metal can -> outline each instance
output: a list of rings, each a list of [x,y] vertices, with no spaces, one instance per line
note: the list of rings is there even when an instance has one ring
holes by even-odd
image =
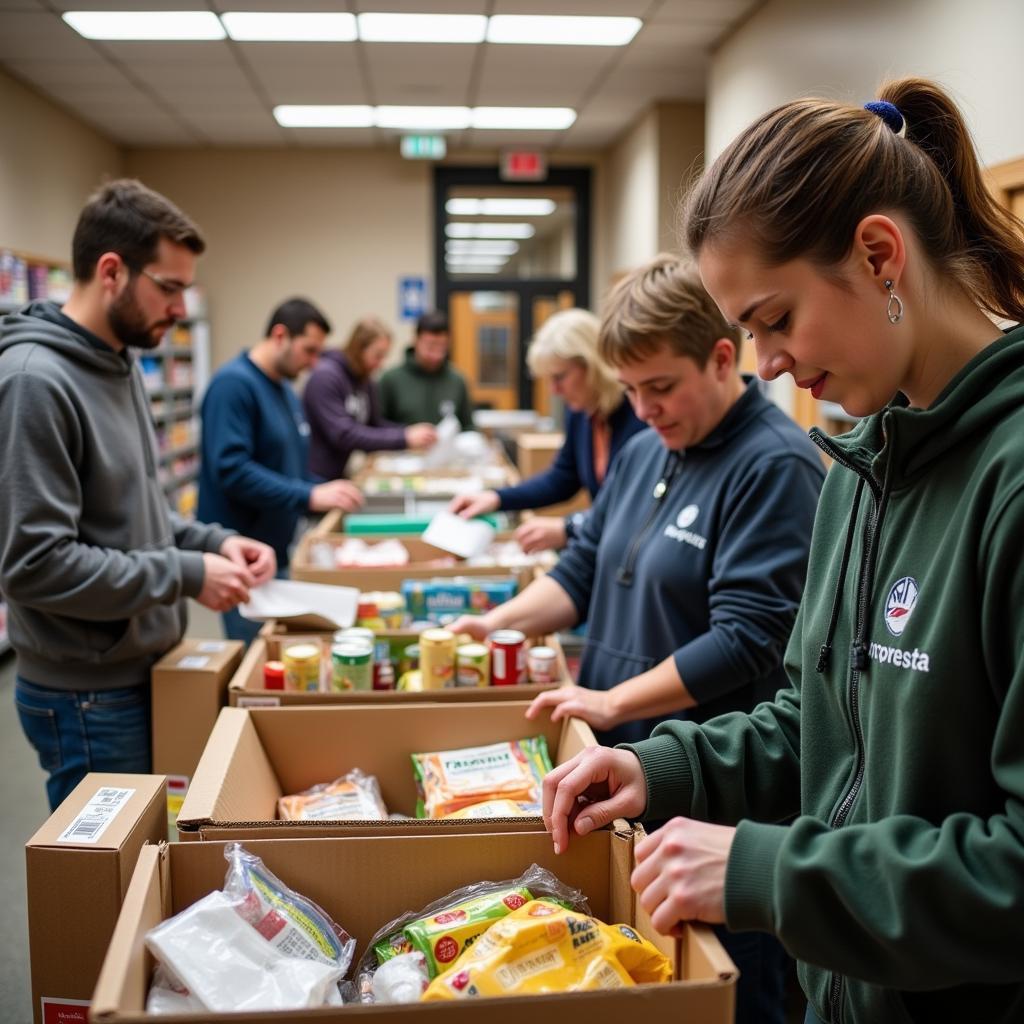
[[[332,666],[331,689],[336,692],[367,691],[373,689],[373,648],[371,643],[361,638],[343,640],[333,645],[331,649]]]
[[[557,681],[557,655],[553,648],[545,646],[535,646],[527,650],[527,666],[529,682],[533,684],[550,684]]]
[[[333,636],[333,643],[346,642],[353,639],[363,639],[369,641],[371,645],[375,642],[376,635],[373,630],[365,627],[354,626],[336,631]]]
[[[408,671],[419,670],[420,652],[420,647],[418,643],[412,643],[404,647],[400,656],[398,666],[398,672],[400,676]]]
[[[456,687],[487,687],[490,683],[490,652],[486,644],[476,643],[472,643],[459,646],[456,653]]]
[[[419,638],[420,654],[420,667],[424,689],[441,689],[453,686],[455,681],[456,638],[452,632],[446,629],[432,628],[421,633]]]
[[[320,647],[315,644],[296,644],[285,648],[282,652],[282,661],[284,668],[284,684],[286,689],[314,692],[320,690],[320,668],[321,654]]]
[[[519,630],[508,629],[495,631],[488,637],[491,653],[491,685],[497,686],[520,685],[526,681],[525,635]]]
[[[285,670],[282,661],[268,661],[264,664],[263,673],[264,688],[280,690],[284,689]]]

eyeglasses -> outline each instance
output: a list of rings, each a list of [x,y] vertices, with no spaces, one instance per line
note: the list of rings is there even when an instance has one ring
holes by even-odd
[[[150,272],[141,267],[138,272],[152,281],[159,288],[163,295],[170,299],[181,297],[190,286],[176,281],[171,281]]]

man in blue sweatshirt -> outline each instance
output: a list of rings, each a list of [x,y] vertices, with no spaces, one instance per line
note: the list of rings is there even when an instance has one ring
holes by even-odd
[[[290,547],[302,514],[340,508],[350,512],[362,503],[361,491],[347,480],[313,481],[308,464],[309,430],[300,402],[289,383],[316,363],[331,328],[325,316],[308,300],[292,297],[272,312],[262,341],[221,367],[212,379],[202,401],[202,455],[199,482],[198,515],[264,541],[275,550],[280,576],[286,572]],[[251,641],[259,626],[232,609],[224,614],[224,628],[230,638]]]
[[[822,462],[805,433],[738,371],[739,331],[726,323],[694,271],[667,254],[620,280],[606,303],[600,338],[601,354],[616,370],[638,417],[652,427],[627,442],[582,528],[554,569],[512,600],[476,620],[464,617],[450,628],[482,636],[498,628],[516,628],[537,636],[587,621],[586,647],[580,668],[580,686],[550,691],[534,700],[529,717],[551,707],[554,720],[572,715],[590,722],[605,745],[646,739],[655,725],[671,716],[704,720],[731,710],[748,711],[784,686],[783,656],[802,594],[817,498],[824,478]],[[736,1021],[772,1024],[782,1021],[785,954],[776,939],[755,933],[735,935],[722,931],[719,936],[741,971]]]

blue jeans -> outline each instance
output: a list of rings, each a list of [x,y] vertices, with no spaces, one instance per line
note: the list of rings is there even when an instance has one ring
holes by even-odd
[[[788,955],[782,945],[774,936],[760,932],[732,932],[719,925],[715,929],[717,937],[739,970],[740,976],[737,986],[735,1024],[783,1024],[785,1017],[785,995]]]
[[[150,711],[151,699],[149,680],[137,686],[99,691],[66,691],[43,687],[17,676],[15,688],[16,707],[23,731],[38,755],[40,765],[48,774],[46,786],[51,810],[55,810],[88,772],[150,773],[151,769]]]

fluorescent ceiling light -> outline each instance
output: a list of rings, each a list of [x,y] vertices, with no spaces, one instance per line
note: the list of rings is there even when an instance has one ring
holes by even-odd
[[[555,130],[564,130],[571,126],[576,118],[576,112],[570,108],[552,107],[476,107],[472,109],[471,126],[478,129]]]
[[[284,127],[303,128],[366,128],[374,126],[373,108],[369,106],[351,105],[280,105],[274,107],[273,114],[278,123]]]
[[[376,108],[375,122],[378,127],[403,130],[429,130],[434,131],[466,129],[470,124],[470,108],[455,106],[445,107],[413,106],[380,106]]]
[[[546,216],[554,212],[556,205],[553,200],[546,198],[451,198],[446,203],[446,212],[452,215],[491,216]]]
[[[504,256],[463,256],[451,255],[446,258],[446,265],[451,266],[501,266],[508,262],[508,257]]]
[[[501,255],[510,256],[517,252],[520,246],[514,241],[490,240],[478,240],[472,239],[464,240],[456,239],[447,241],[445,245],[446,253],[451,256],[462,255]]]
[[[350,13],[330,12],[264,12],[235,11],[222,14],[221,19],[230,37],[238,41],[305,41],[326,42],[353,41],[357,38],[355,17]]]
[[[446,268],[450,273],[470,275],[498,274],[504,268],[497,266],[470,265],[464,266],[452,266],[446,264]]]
[[[359,39],[368,42],[457,43],[481,43],[485,38],[487,19],[481,15],[374,13],[365,13],[358,16]]]
[[[490,18],[487,30],[487,41],[492,43],[515,44],[534,44],[610,46],[623,46],[630,42],[642,26],[641,19],[628,17],[549,16],[496,15]]]
[[[501,238],[527,239],[533,236],[536,230],[533,225],[526,223],[485,223],[451,222],[446,225],[445,232],[448,237],[457,239],[488,238],[492,239]]]
[[[63,20],[78,33],[87,39],[112,40],[219,40],[225,38],[224,28],[217,16],[210,11],[67,11],[62,16]]]

